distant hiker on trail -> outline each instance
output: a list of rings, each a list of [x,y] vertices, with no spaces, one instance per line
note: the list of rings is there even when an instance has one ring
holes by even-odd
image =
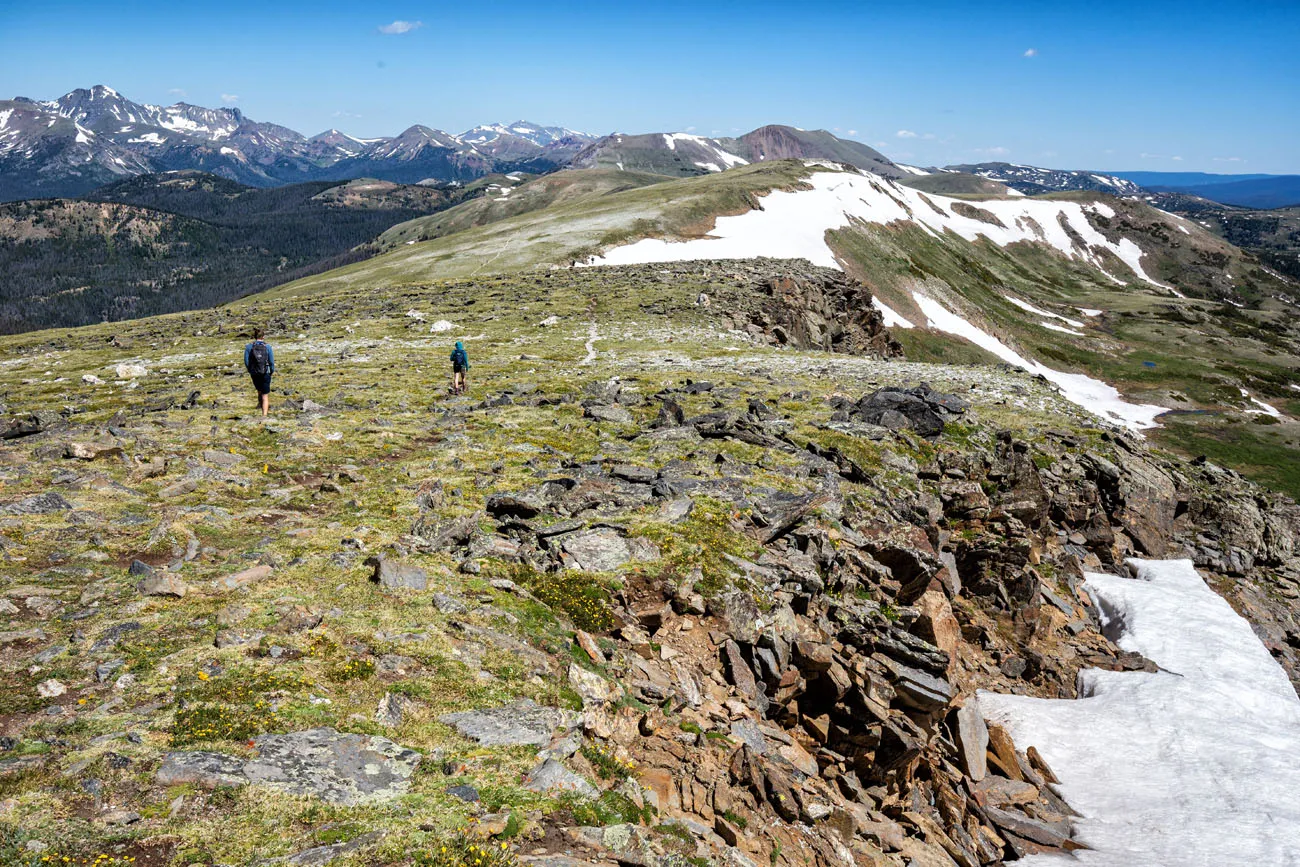
[[[252,342],[247,344],[244,351],[244,364],[252,380],[258,395],[258,405],[264,418],[269,414],[269,396],[272,375],[274,371],[274,354],[271,346],[264,341],[264,332],[260,329],[254,329]]]
[[[461,341],[457,341],[455,347],[450,356],[453,372],[451,393],[457,395],[467,393],[466,375],[470,367],[467,353]]]

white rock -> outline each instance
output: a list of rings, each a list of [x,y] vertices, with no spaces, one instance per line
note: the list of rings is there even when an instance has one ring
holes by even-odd
[[[114,688],[119,691],[124,691],[130,688],[136,684],[137,680],[135,676],[129,673],[121,676],[114,682]]]
[[[115,369],[116,375],[119,379],[133,379],[148,375],[148,370],[144,365],[136,363],[123,363],[117,365]]]
[[[406,313],[406,316],[420,322],[424,321],[425,317],[425,314],[416,310],[412,309]]]
[[[84,374],[82,377],[82,382],[86,384],[96,385],[103,384],[103,380],[94,374]]]
[[[430,333],[440,333],[453,330],[455,327],[453,323],[447,320],[439,320],[430,325]]]
[[[54,698],[62,695],[66,693],[67,689],[62,683],[55,679],[49,679],[38,684],[37,689],[38,695],[43,698]]]
[[[548,327],[556,325],[560,322],[560,318],[556,315],[551,315],[537,324],[541,327]]]

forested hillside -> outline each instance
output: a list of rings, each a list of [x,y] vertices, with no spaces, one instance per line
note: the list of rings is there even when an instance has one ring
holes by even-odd
[[[203,173],[177,173],[134,178],[101,188],[85,200],[55,199],[0,204],[0,269],[7,277],[0,285],[0,333],[14,333],[45,327],[68,327],[217,305],[266,288],[367,257],[369,242],[392,225],[440,210],[477,193],[477,188],[408,186],[367,180],[346,183],[314,182],[273,189],[256,189]]]

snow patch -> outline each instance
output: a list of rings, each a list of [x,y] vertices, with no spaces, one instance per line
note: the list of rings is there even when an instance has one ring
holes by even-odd
[[[1096,317],[1102,315],[1105,311],[1099,309],[1085,308],[1077,308],[1082,315],[1089,317]]]
[[[1134,404],[1124,400],[1118,390],[1106,383],[1083,374],[1074,374],[1053,370],[1038,362],[1028,360],[997,339],[945,308],[937,301],[914,290],[913,297],[919,308],[927,318],[929,327],[961,337],[1005,361],[1042,376],[1059,387],[1065,398],[1107,421],[1137,431],[1156,426],[1155,418],[1166,411],[1164,407],[1154,405]]]
[[[900,169],[910,174],[920,176],[925,176],[931,174],[931,173],[920,168],[908,165],[895,163],[895,165]]]
[[[1073,329],[1046,322],[1041,322],[1037,324],[1043,328],[1050,330],[1075,336],[1086,336],[1084,333]]]
[[[1189,561],[1129,561],[1137,570],[1137,580],[1089,572],[1085,586],[1099,606],[1106,632],[1117,632],[1119,647],[1144,654],[1164,669],[1157,673],[1086,670],[1079,674],[1080,700],[1058,700],[979,693],[985,716],[1006,726],[1020,747],[1035,746],[1061,780],[1058,793],[1083,816],[1074,821],[1076,838],[1091,848],[1074,852],[1072,858],[1029,857],[1025,865],[1078,864],[1087,867],[1246,865],[1300,865],[1300,771],[1300,701],[1286,675],[1244,619],[1208,586]]]
[[[876,297],[872,297],[872,303],[875,308],[880,311],[882,315],[883,323],[886,327],[898,327],[906,329],[910,329],[914,327],[913,323],[905,318],[881,301]]]
[[[162,144],[166,141],[159,133],[147,133],[135,138],[128,139],[128,143],[135,144],[141,143],[158,144]]]
[[[762,209],[716,219],[715,230],[703,238],[682,242],[648,239],[613,249],[590,264],[630,264],[712,258],[749,258],[757,256],[806,259],[827,267],[838,267],[824,239],[825,231],[841,228],[856,220],[871,223],[913,222],[938,235],[949,230],[971,242],[982,236],[1002,247],[1017,242],[1046,243],[1071,259],[1086,261],[1101,270],[1100,251],[1110,251],[1144,281],[1174,291],[1156,282],[1141,268],[1142,250],[1127,237],[1112,243],[1088,221],[1085,207],[1103,215],[1115,213],[1105,205],[1031,198],[980,200],[979,207],[996,215],[1002,226],[951,212],[959,200],[932,194],[927,198],[945,212],[941,216],[921,197],[925,194],[869,173],[845,171],[818,160],[804,164],[829,165],[837,170],[816,172],[807,179],[811,189],[791,191],[776,190],[762,197]]]
[[[1076,329],[1085,327],[1084,323],[1063,316],[1049,311],[1043,310],[1023,301],[1006,294],[1002,296],[1014,305],[1026,311],[1046,318],[1057,319],[1064,322]]]
[[[1267,415],[1280,420],[1284,418],[1283,414],[1276,408],[1254,397],[1245,388],[1240,388],[1241,395],[1249,400],[1260,409],[1245,410],[1246,414],[1261,415]]]

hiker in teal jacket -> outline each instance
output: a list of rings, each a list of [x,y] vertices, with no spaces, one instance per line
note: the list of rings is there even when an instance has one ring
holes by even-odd
[[[451,392],[455,395],[465,394],[467,390],[467,375],[470,365],[467,353],[461,341],[457,341],[455,347],[450,356],[453,370],[452,385]]]

